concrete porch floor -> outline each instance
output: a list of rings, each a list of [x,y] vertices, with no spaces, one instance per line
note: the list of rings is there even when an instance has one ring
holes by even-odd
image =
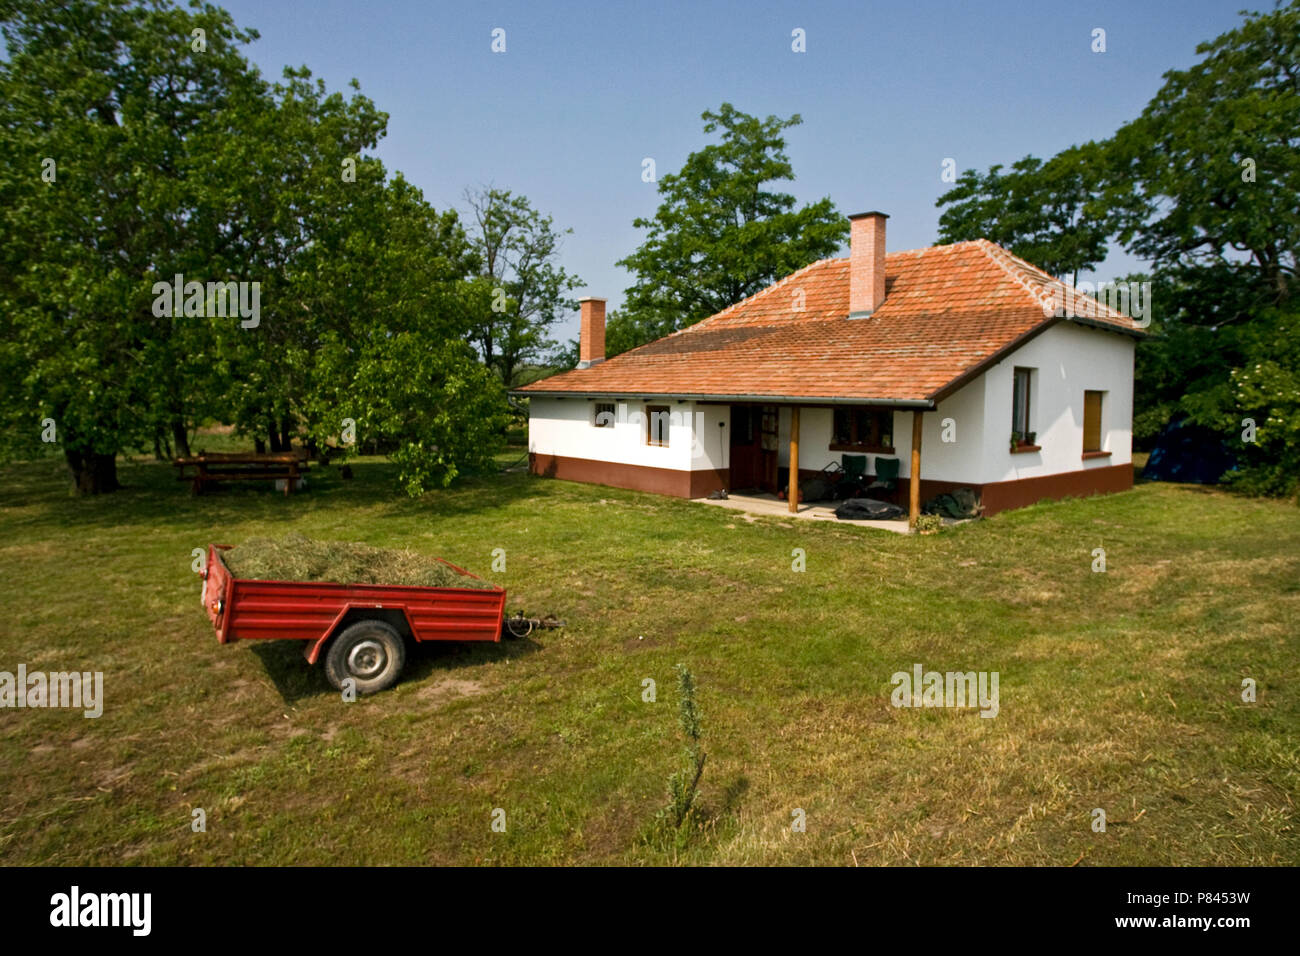
[[[784,518],[794,517],[806,520],[828,520],[838,524],[868,527],[904,534],[910,534],[907,517],[891,520],[842,520],[835,517],[833,504],[827,503],[800,503],[797,513],[789,512],[787,501],[769,493],[754,494],[730,494],[727,499],[716,499],[702,498],[693,500],[741,511],[750,514]],[[945,518],[945,524],[951,522]]]

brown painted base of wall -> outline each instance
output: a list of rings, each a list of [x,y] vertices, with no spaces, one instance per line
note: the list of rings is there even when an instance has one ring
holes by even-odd
[[[963,487],[973,488],[981,498],[985,516],[1029,505],[1037,501],[1118,492],[1133,487],[1133,469],[1131,464],[1088,468],[1066,473],[978,485],[969,483],[920,479],[920,495],[922,503],[937,495]],[[701,498],[716,490],[728,488],[728,469],[696,471],[690,472],[538,454],[530,454],[530,472],[538,475],[688,498]],[[900,477],[897,490],[890,500],[906,505],[908,481]],[[820,472],[800,470],[801,480],[816,476]]]
[[[1133,468],[1131,464],[1086,468],[1073,472],[987,484],[982,487],[981,494],[986,516],[1002,511],[1018,508],[1043,500],[1055,500],[1067,497],[1079,497],[1123,491],[1132,488],[1134,481]]]
[[[728,488],[729,475],[726,469],[717,470],[683,471],[592,460],[530,453],[530,470],[533,474],[580,482],[598,484],[685,498],[703,498],[713,491]]]

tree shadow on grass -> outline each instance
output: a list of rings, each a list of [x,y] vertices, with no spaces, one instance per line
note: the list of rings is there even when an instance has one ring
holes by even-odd
[[[270,481],[245,481],[214,485],[201,495],[192,495],[188,483],[175,481],[175,469],[168,463],[131,461],[119,463],[120,491],[105,495],[80,498],[70,495],[68,483],[50,462],[33,462],[0,467],[15,504],[41,504],[40,512],[24,517],[32,528],[47,526],[63,529],[73,526],[97,529],[135,526],[216,528],[229,524],[265,523],[268,536],[322,509],[379,509],[375,517],[470,517],[515,501],[543,497],[546,492],[531,475],[487,473],[460,478],[449,487],[412,498],[404,494],[397,483],[397,465],[379,460],[351,462],[353,479],[343,480],[339,465],[314,466],[306,475],[307,487],[288,496],[275,490]]]
[[[1233,493],[1229,487],[1222,484],[1188,483],[1150,480],[1142,482],[1143,484],[1160,485],[1171,488],[1176,488],[1183,491],[1204,495],[1228,495]]]
[[[417,514],[434,517],[474,517],[512,503],[544,498],[548,491],[535,476],[515,473],[502,475],[472,476],[459,480],[444,491],[429,492],[418,498],[409,498],[399,493],[390,497],[384,510],[385,515],[409,516]]]
[[[437,679],[459,669],[525,657],[542,649],[543,645],[530,638],[517,639],[507,638],[499,642],[407,642],[407,659],[399,683],[421,683]],[[308,664],[302,654],[304,642],[293,640],[267,640],[254,642],[251,651],[260,658],[268,676],[287,706],[300,700],[338,694],[325,677],[322,654],[316,665]]]

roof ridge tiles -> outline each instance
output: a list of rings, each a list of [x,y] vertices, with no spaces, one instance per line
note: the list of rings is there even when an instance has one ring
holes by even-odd
[[[1051,289],[1058,289],[1065,293],[1073,292],[1078,295],[1077,287],[1050,274],[1016,255],[998,244],[986,239],[972,241],[980,244],[988,256],[1019,284],[1027,290],[1043,308],[1046,315],[1060,303],[1061,298],[1051,291],[1040,294],[1033,290],[1024,276],[1023,271],[1039,277],[1042,285]],[[1097,309],[1097,317],[1114,322],[1133,325],[1132,317],[1111,308],[1098,298],[1094,297],[1096,304],[1088,307]],[[1011,266],[1011,262],[1018,268],[1014,272]]]
[[[1050,295],[1044,296],[1034,289],[1027,278],[1021,273],[1012,269],[1008,263],[1003,260],[1002,256],[1012,256],[998,244],[984,238],[970,241],[980,248],[990,260],[1030,295],[1035,305],[1046,312],[1046,307],[1054,301]],[[1060,282],[1047,274],[1030,266],[1030,269],[1036,272],[1049,282]],[[1017,262],[1029,266],[1022,260],[1016,259]]]

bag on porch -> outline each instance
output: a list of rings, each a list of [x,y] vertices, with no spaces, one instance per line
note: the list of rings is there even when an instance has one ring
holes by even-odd
[[[830,482],[818,477],[814,477],[803,481],[800,485],[800,500],[806,502],[821,501],[832,497],[833,487]]]
[[[965,519],[979,517],[982,507],[975,491],[967,486],[950,492],[938,495],[926,502],[922,509],[924,514],[935,514],[955,519]]]
[[[887,502],[868,498],[850,498],[837,507],[834,513],[839,520],[890,520],[903,517],[907,514],[901,507]]]

